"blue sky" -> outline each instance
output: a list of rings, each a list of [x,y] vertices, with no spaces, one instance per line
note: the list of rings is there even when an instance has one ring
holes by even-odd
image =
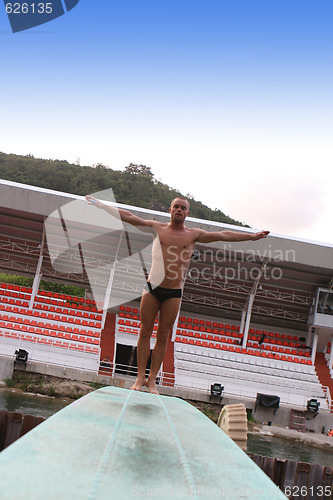
[[[0,150],[9,153],[32,154],[37,157],[65,159],[73,163],[79,157],[82,166],[101,162],[114,169],[122,169],[131,162],[149,165],[156,178],[253,227],[304,238],[333,243],[331,196],[333,184],[332,154],[333,120],[333,4],[331,0],[264,0],[176,0],[80,0],[79,4],[67,14],[43,26],[15,34],[11,32],[5,9],[0,4],[0,39],[2,60]]]

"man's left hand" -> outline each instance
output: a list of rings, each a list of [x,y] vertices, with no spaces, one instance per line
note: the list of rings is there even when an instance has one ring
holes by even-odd
[[[262,232],[258,232],[254,234],[252,239],[254,240],[252,241],[256,241],[260,239],[266,238],[270,232],[271,231],[260,231]]]

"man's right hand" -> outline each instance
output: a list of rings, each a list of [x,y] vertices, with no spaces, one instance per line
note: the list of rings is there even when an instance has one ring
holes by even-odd
[[[85,198],[89,205],[92,205],[97,207],[98,208],[102,209],[104,206],[104,204],[95,198],[89,195],[88,194]]]

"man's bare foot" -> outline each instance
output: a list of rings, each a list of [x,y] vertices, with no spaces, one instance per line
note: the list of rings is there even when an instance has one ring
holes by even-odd
[[[144,378],[142,379],[137,378],[135,382],[130,389],[131,390],[141,391],[141,389],[143,385],[147,385],[147,381]]]
[[[145,384],[148,388],[150,393],[159,395],[157,388],[155,380],[151,380],[148,376],[148,379]]]

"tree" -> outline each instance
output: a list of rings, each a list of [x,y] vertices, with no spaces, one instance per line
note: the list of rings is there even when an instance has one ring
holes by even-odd
[[[177,197],[185,197],[179,191],[155,179],[150,167],[140,164],[131,163],[122,171],[113,170],[102,163],[97,163],[92,167],[70,164],[66,161],[37,159],[31,155],[23,156],[0,153],[0,178],[4,179],[79,195],[84,195],[112,188],[115,198],[117,202],[144,208],[152,208],[156,210],[168,211],[171,201]],[[224,222],[236,225],[244,225],[228,216],[218,209],[212,210],[195,199],[190,193],[185,196],[191,202],[191,216],[219,222]]]
[[[108,170],[109,167],[107,166],[102,163],[98,162],[97,164],[93,164],[93,167],[98,170]]]
[[[142,175],[151,179],[153,179],[154,176],[152,172],[151,173],[151,168],[141,164],[140,165],[136,164],[130,163],[130,165],[126,167],[125,168],[125,172],[132,175]]]

